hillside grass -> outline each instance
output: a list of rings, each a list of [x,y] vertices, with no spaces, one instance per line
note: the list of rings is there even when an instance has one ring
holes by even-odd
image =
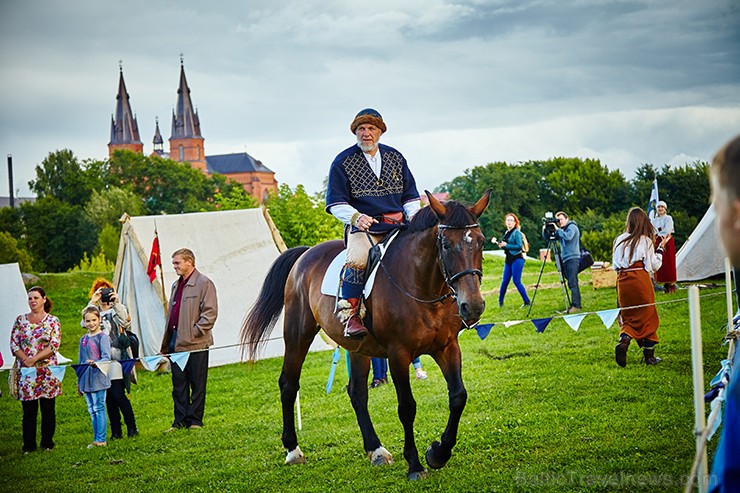
[[[636,345],[631,346],[626,369],[614,363],[614,349],[618,336],[617,323],[607,330],[597,315],[587,315],[577,332],[557,317],[541,335],[530,322],[510,326],[496,325],[484,341],[472,330],[460,334],[468,402],[462,417],[457,445],[447,466],[419,482],[407,482],[402,433],[392,384],[371,390],[369,407],[378,435],[395,460],[391,466],[371,467],[363,451],[361,437],[344,386],[347,378],[344,360],[339,363],[333,391],[327,396],[324,391],[331,363],[332,352],[309,353],[301,378],[302,429],[298,440],[309,462],[302,466],[284,466],[278,386],[281,358],[210,369],[204,429],[162,434],[172,423],[171,377],[142,370],[131,394],[140,436],[111,442],[107,448],[85,449],[93,436],[84,398],[76,396],[74,371],[68,370],[57,406],[56,449],[24,455],[21,451],[21,404],[7,397],[7,378],[1,378],[0,419],[0,491],[256,491],[385,491],[395,492],[600,491],[681,491],[695,454],[691,353],[686,290],[670,295],[657,294],[661,318],[660,341],[656,353],[665,360],[655,368],[642,365]],[[78,341],[84,330],[79,326],[79,311],[85,304],[94,273],[42,275],[42,284],[53,301],[63,328],[62,354],[76,360]],[[446,422],[448,402],[443,378],[430,356],[421,357],[429,380],[411,382],[418,408],[415,430],[420,453],[441,434]],[[721,346],[726,313],[722,286],[702,291],[701,308],[706,383],[717,373],[727,350]],[[525,319],[526,310],[512,284],[502,310],[496,302],[502,259],[485,258],[483,286],[488,301],[484,322]],[[563,304],[558,275],[548,264],[530,318],[553,316]],[[615,289],[593,290],[588,273],[580,277],[584,311],[604,310],[616,307]],[[523,276],[531,296],[541,263],[530,260]]]

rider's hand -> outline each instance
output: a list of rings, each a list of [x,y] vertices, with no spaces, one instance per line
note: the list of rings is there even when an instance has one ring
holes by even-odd
[[[379,222],[375,219],[365,214],[361,214],[355,222],[355,227],[362,231],[366,231],[374,224]]]

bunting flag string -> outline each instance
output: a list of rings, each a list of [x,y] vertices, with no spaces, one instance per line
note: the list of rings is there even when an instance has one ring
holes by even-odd
[[[596,312],[596,313],[601,319],[607,329],[611,328],[614,322],[617,318],[619,314],[620,310],[619,308],[615,309],[607,310]]]
[[[62,382],[66,373],[66,369],[67,367],[65,364],[64,366],[60,365],[53,365],[48,367],[53,376],[59,381]]]
[[[122,369],[123,374],[128,376],[134,367],[137,360],[135,359],[129,359],[127,360],[121,360],[120,362]]]
[[[494,323],[491,323],[487,324],[480,324],[475,327],[475,329],[480,339],[483,340],[488,336],[491,330],[495,324]]]
[[[544,333],[545,330],[548,325],[553,318],[554,317],[548,317],[550,318],[546,318],[532,319],[531,321],[535,326],[537,330],[535,330],[539,333]]]
[[[341,348],[337,346],[334,350],[332,358],[332,364],[326,386],[326,394],[329,394],[333,385],[333,381],[335,377],[336,368],[339,360],[341,356]]]
[[[79,381],[88,369],[90,365],[86,363],[82,364],[73,364],[71,365],[73,369],[74,369],[78,379]]]
[[[520,324],[525,322],[525,320],[515,320],[511,321],[507,321],[502,324],[507,328],[511,327],[512,326]]]
[[[581,323],[587,314],[588,313],[579,313],[577,314],[573,314],[564,316],[563,319],[574,331],[578,331]]]
[[[111,361],[98,361],[94,364],[99,370],[107,376],[108,376],[111,364]]]
[[[141,359],[143,365],[148,371],[152,372],[156,370],[163,358],[161,355],[155,355],[153,356],[145,357]]]
[[[169,358],[171,362],[177,364],[180,369],[184,371],[186,366],[189,359],[190,353],[188,352],[179,352],[175,353],[169,354]]]
[[[21,370],[21,378],[24,379],[35,379],[37,374],[36,369],[36,367],[22,367]]]

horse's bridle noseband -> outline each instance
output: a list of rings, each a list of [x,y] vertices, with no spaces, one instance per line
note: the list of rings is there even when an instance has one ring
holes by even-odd
[[[437,235],[439,258],[442,271],[446,283],[454,294],[455,291],[451,284],[458,279],[466,275],[473,274],[478,276],[481,281],[482,279],[482,271],[478,269],[468,269],[457,273],[451,276],[448,273],[445,265],[442,245],[443,231],[449,229],[467,229],[478,228],[480,227],[478,223],[461,226],[439,225]],[[456,297],[455,294],[452,295]]]

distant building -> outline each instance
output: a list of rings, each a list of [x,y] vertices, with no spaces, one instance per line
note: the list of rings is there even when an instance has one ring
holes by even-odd
[[[17,207],[21,204],[25,202],[29,202],[34,203],[37,199],[34,197],[14,197],[14,206]],[[0,196],[0,208],[9,207],[10,205],[10,197]]]
[[[247,192],[261,202],[265,200],[270,190],[277,193],[278,187],[273,171],[245,152],[210,156],[206,156],[204,149],[204,138],[201,133],[199,116],[193,105],[183,66],[182,59],[176,107],[173,111],[171,132],[168,154],[164,149],[164,140],[161,135],[158,119],[155,123],[152,154],[179,162],[186,162],[208,174],[218,173],[242,184]],[[137,121],[131,107],[121,68],[120,73],[116,109],[111,121],[111,139],[108,145],[110,157],[118,149],[129,150],[143,154],[143,145],[140,139]]]

